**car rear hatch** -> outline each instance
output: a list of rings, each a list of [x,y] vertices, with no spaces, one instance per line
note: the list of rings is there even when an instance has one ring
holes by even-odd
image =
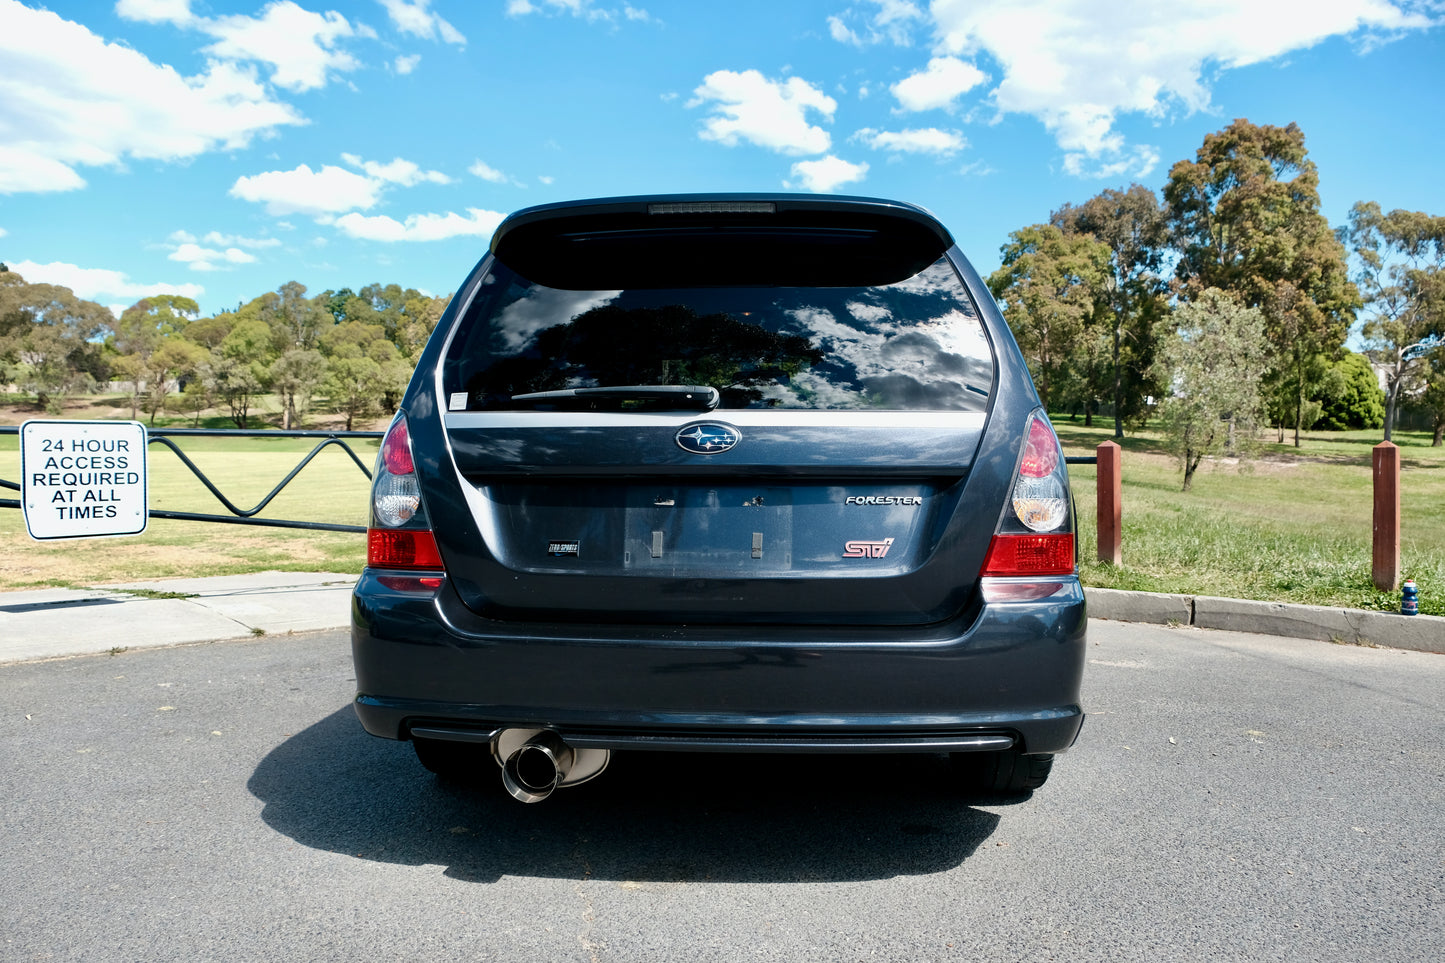
[[[502,226],[449,331],[434,385],[449,456],[436,465],[456,499],[426,496],[449,576],[464,601],[479,614],[497,619],[618,621],[667,625],[737,623],[891,625],[939,622],[967,608],[1013,464],[974,471],[998,368],[975,303],[947,255],[952,239],[919,209],[884,202],[782,198],[737,200],[622,202],[524,212]]]

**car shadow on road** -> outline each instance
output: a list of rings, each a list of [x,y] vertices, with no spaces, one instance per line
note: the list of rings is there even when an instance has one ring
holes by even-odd
[[[870,880],[948,871],[969,858],[996,828],[1001,818],[960,793],[946,758],[935,756],[754,756],[639,752],[615,754],[607,771],[586,785],[561,789],[545,802],[528,806],[506,796],[494,765],[475,787],[442,781],[422,768],[408,745],[365,735],[348,705],[280,744],[260,762],[247,787],[264,805],[261,818],[275,830],[308,847],[401,865],[441,864],[449,877],[487,883],[508,876],[650,882],[773,882]]]

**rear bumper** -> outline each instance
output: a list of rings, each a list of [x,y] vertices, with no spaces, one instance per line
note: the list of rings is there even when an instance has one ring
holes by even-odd
[[[406,739],[414,726],[454,738],[477,738],[507,727],[551,728],[578,746],[768,752],[865,751],[966,751],[1014,746],[1032,754],[1058,752],[1073,744],[1083,720],[1079,696],[1087,622],[1083,592],[1075,579],[1065,579],[1056,593],[1038,601],[983,604],[961,621],[921,627],[598,625],[493,622],[473,615],[446,584],[435,594],[388,589],[370,569],[359,580],[353,599],[353,650],[358,690],[355,708],[366,731],[385,738]]]

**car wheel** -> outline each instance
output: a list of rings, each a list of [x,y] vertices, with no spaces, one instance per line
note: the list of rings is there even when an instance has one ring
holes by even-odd
[[[464,784],[474,784],[480,781],[485,773],[495,770],[490,758],[488,747],[483,744],[413,737],[412,742],[418,759],[425,768],[443,779]]]
[[[1009,795],[1024,795],[1043,786],[1051,772],[1054,756],[1050,754],[1028,754],[1010,750],[990,753],[962,753],[953,755],[955,763],[962,771],[963,781],[968,788],[992,794]]]

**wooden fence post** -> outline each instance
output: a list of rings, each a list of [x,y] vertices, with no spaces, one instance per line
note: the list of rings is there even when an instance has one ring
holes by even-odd
[[[1375,587],[1382,592],[1395,592],[1399,585],[1400,551],[1400,491],[1399,486],[1401,462],[1399,448],[1389,441],[1385,441],[1374,447],[1372,454],[1373,478],[1373,529],[1372,576]]]
[[[1108,562],[1116,566],[1122,564],[1121,447],[1113,441],[1105,441],[1097,446],[1097,480],[1096,484],[1097,528],[1097,557],[1099,561]]]

